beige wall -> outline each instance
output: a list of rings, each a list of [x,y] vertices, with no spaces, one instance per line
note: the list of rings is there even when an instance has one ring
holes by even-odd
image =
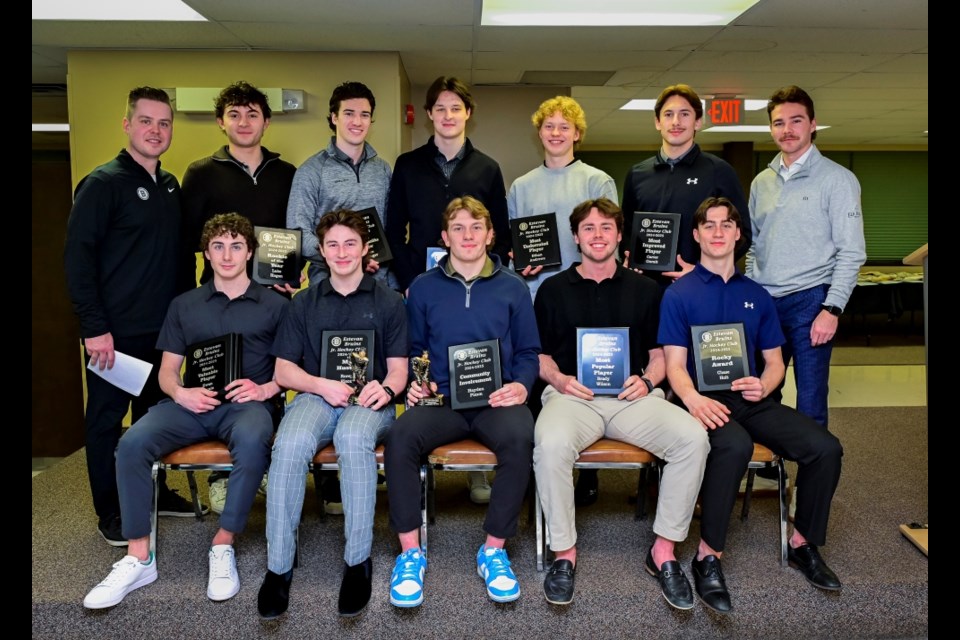
[[[187,87],[222,87],[238,80],[245,80],[257,86],[302,89],[306,95],[306,111],[275,115],[264,138],[266,146],[297,166],[328,143],[331,133],[326,121],[330,93],[337,84],[349,80],[364,82],[372,89],[377,101],[374,124],[368,140],[392,166],[397,155],[404,150],[400,120],[404,93],[410,90],[397,53],[200,52],[76,51],[68,54],[68,87],[72,176],[74,185],[95,167],[113,158],[127,141],[121,127],[127,93],[137,85],[149,85],[162,88]],[[180,178],[191,161],[210,154],[226,141],[211,114],[176,113],[173,144],[162,159],[163,167]]]
[[[543,161],[543,151],[530,117],[543,101],[557,95],[569,95],[568,89],[553,87],[472,87],[472,92],[477,106],[468,123],[467,135],[476,147],[496,160],[501,166],[507,191],[515,179],[529,171]],[[428,86],[413,86],[412,98],[416,113],[416,122],[413,128],[413,147],[423,145],[434,131],[423,107]]]

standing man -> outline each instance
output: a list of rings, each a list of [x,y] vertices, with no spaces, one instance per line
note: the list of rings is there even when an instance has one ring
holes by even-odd
[[[267,509],[268,570],[259,593],[258,612],[269,620],[286,612],[296,550],[296,531],[300,522],[309,463],[317,451],[333,441],[339,458],[344,513],[345,563],[337,608],[341,616],[353,617],[363,611],[371,596],[372,564],[370,557],[376,497],[377,468],[374,450],[395,419],[394,395],[406,385],[409,347],[406,313],[401,295],[364,272],[370,234],[362,216],[346,209],[324,214],[315,232],[320,244],[319,251],[330,271],[330,276],[293,298],[291,310],[279,333],[274,350],[277,360],[277,380],[283,387],[298,392],[285,413],[274,444],[268,482]],[[321,338],[324,330],[373,330],[373,377],[359,391],[356,405],[348,401],[358,390],[340,381],[323,377],[322,354],[328,347]]]
[[[186,251],[192,253],[200,250],[200,238],[204,224],[216,213],[235,212],[247,217],[253,225],[282,228],[286,226],[287,203],[296,168],[262,145],[262,139],[271,121],[272,112],[266,95],[247,82],[239,81],[223,89],[215,99],[215,115],[217,124],[229,142],[211,155],[191,163],[183,176],[183,203]],[[206,283],[212,276],[211,266],[206,261],[199,283]],[[194,287],[192,271],[186,288]],[[252,260],[248,265],[248,275],[252,275]]]
[[[543,408],[536,423],[533,459],[538,489],[556,558],[543,583],[546,601],[563,606],[572,602],[577,554],[572,468],[578,453],[604,436],[644,448],[665,462],[654,530],[656,538],[645,560],[646,571],[658,579],[666,601],[677,609],[693,608],[693,594],[673,551],[676,543],[686,539],[710,446],[706,434],[694,417],[664,399],[663,391],[656,388],[665,378],[664,355],[657,341],[660,289],[651,279],[618,265],[617,252],[624,218],[618,206],[606,197],[579,203],[569,217],[571,234],[582,254],[582,261],[545,280],[536,298],[535,310],[544,353],[540,354],[540,376],[548,385],[543,395]],[[597,396],[577,378],[578,355],[577,328],[629,327],[629,376],[617,396]]]
[[[617,202],[616,184],[609,175],[574,158],[574,150],[584,141],[587,125],[584,111],[575,100],[567,96],[557,96],[543,102],[531,118],[544,149],[544,163],[517,179],[510,187],[507,202],[510,220],[552,212],[556,213],[562,265],[543,271],[543,266],[527,267],[522,273],[527,279],[533,300],[542,282],[558,271],[567,269],[578,259],[579,251],[574,235],[562,219],[581,202],[603,197]],[[597,469],[581,470],[576,487],[575,502],[577,506],[588,506],[598,499]],[[535,416],[539,414],[543,383],[539,378],[528,403]]]
[[[113,565],[111,573],[84,598],[84,607],[98,609],[116,605],[131,591],[157,580],[156,560],[150,546],[151,518],[153,490],[152,467],[162,456],[185,446],[212,439],[226,441],[234,464],[226,504],[208,553],[209,569],[207,595],[212,601],[228,600],[240,590],[235,560],[234,539],[245,527],[248,515],[268,463],[273,432],[273,398],[281,391],[274,379],[274,360],[270,353],[278,327],[286,314],[288,302],[280,295],[251,281],[245,268],[257,245],[252,224],[238,213],[218,214],[205,223],[202,236],[204,254],[215,274],[212,280],[172,300],[156,346],[163,351],[159,380],[169,398],[156,405],[122,437],[116,453],[124,536],[129,540],[128,555]],[[242,377],[226,384],[221,397],[216,390],[184,386],[180,371],[190,346],[234,332],[242,336]]]
[[[724,614],[733,608],[720,562],[725,546],[728,523],[737,495],[739,483],[751,458],[754,440],[798,464],[796,488],[797,504],[793,530],[788,547],[788,562],[816,587],[825,590],[840,590],[841,582],[820,556],[818,547],[825,543],[831,503],[840,477],[842,450],[840,442],[822,424],[768,397],[781,382],[785,371],[780,348],[784,341],[773,300],[763,287],[737,272],[733,255],[744,225],[734,204],[727,198],[707,198],[696,211],[694,236],[701,249],[701,260],[690,275],[683,277],[666,290],[662,304],[659,337],[665,351],[668,378],[675,393],[708,433],[711,447],[703,479],[702,494],[701,538],[692,566],[696,592],[707,607]],[[730,390],[702,391],[697,386],[691,326],[742,323],[745,341],[741,348],[749,367],[746,375],[733,381]],[[765,367],[759,377],[755,353],[761,352]]]
[[[773,297],[786,342],[783,347],[783,361],[788,366],[793,359],[797,394],[797,410],[824,426],[828,425],[828,384],[830,359],[840,316],[856,284],[858,273],[866,258],[859,182],[853,173],[823,156],[813,143],[817,134],[813,99],[798,86],[788,86],[773,93],[767,107],[772,137],[781,151],[753,181],[750,192],[750,211],[754,242],[747,260],[747,275],[765,288]],[[776,389],[775,398],[780,399],[782,385]]]
[[[485,582],[487,594],[495,603],[517,600],[521,590],[504,548],[505,540],[516,534],[519,514],[529,480],[533,437],[533,418],[525,402],[537,375],[540,343],[528,290],[519,275],[503,267],[498,256],[486,254],[493,241],[494,231],[488,210],[476,199],[469,196],[452,200],[441,216],[442,239],[449,252],[436,267],[417,278],[410,287],[407,303],[411,340],[411,357],[417,357],[417,380],[428,380],[423,355],[430,359],[430,390],[413,381],[407,393],[408,407],[387,435],[385,462],[391,526],[398,534],[401,548],[391,579],[390,603],[402,608],[421,605],[427,561],[418,536],[422,525],[419,494],[421,458],[438,446],[466,438],[475,439],[494,451],[498,463],[484,526],[487,535],[476,556],[477,570]],[[448,347],[498,338],[503,385],[489,395],[487,407],[455,410],[448,404],[451,390],[448,367]],[[434,391],[445,395],[445,406],[416,406],[420,399]]]
[[[676,270],[648,274],[664,286],[691,270],[699,258],[699,248],[693,240],[693,214],[704,199],[711,196],[728,197],[746,217],[744,239],[736,255],[737,259],[745,255],[750,244],[750,227],[746,201],[741,184],[733,168],[719,157],[702,151],[694,138],[703,123],[703,104],[697,93],[689,85],[677,84],[664,88],[654,105],[655,125],[664,140],[656,155],[634,166],[627,174],[624,185],[622,207],[625,217],[622,250],[630,250],[634,212],[639,211],[680,214]]]
[[[397,158],[390,189],[389,214],[386,231],[394,258],[394,266],[401,291],[406,291],[415,277],[426,270],[426,252],[429,247],[440,245],[443,211],[453,198],[469,195],[480,201],[490,213],[495,234],[493,251],[505,266],[508,262],[510,246],[509,226],[503,177],[498,163],[475,148],[466,135],[466,125],[474,110],[475,104],[468,85],[456,78],[441,76],[435,80],[427,91],[425,106],[428,118],[433,122],[434,134],[424,145]]]
[[[262,139],[270,123],[272,112],[266,95],[247,82],[239,81],[223,89],[215,100],[216,122],[229,142],[212,155],[191,163],[183,177],[184,251],[191,255],[201,247],[200,240],[204,224],[216,214],[233,211],[248,218],[253,225],[280,228],[286,227],[287,202],[296,168],[262,145]],[[215,513],[222,513],[225,504],[229,472],[214,472],[208,475],[210,507]],[[195,271],[189,269],[182,290],[195,287]],[[200,283],[205,283],[213,276],[209,262],[205,261]],[[248,276],[252,277],[253,261],[248,261]],[[294,289],[286,284],[281,288],[291,295]]]
[[[173,113],[168,95],[162,89],[139,87],[129,91],[122,126],[129,142],[114,160],[98,167],[78,183],[68,222],[64,257],[68,290],[77,316],[88,360],[101,371],[114,367],[115,350],[154,364],[151,374],[140,396],[134,397],[91,372],[86,376],[87,400],[85,419],[87,468],[100,533],[110,546],[127,546],[122,533],[114,453],[121,435],[122,420],[131,405],[134,422],[163,397],[156,378],[161,354],[156,348],[157,337],[168,306],[175,294],[178,275],[188,262],[180,246],[180,190],[176,177],[160,168],[160,156],[170,147],[173,131]],[[158,514],[193,516],[193,505],[168,488],[162,477]]]
[[[366,140],[373,122],[376,103],[373,93],[365,84],[358,82],[344,82],[334,89],[329,100],[328,123],[333,135],[328,146],[306,160],[297,170],[293,182],[286,214],[287,228],[302,230],[302,255],[309,265],[308,275],[311,286],[329,276],[330,271],[318,249],[319,243],[315,231],[322,216],[328,212],[340,209],[359,211],[374,207],[383,225],[387,224],[387,200],[391,177],[391,168]],[[365,269],[392,288],[398,288],[389,268],[373,260],[368,260]]]

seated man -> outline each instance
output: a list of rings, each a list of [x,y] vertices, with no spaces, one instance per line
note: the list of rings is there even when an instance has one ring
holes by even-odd
[[[261,617],[273,619],[287,610],[296,546],[296,532],[301,517],[309,462],[318,450],[333,442],[339,458],[344,511],[345,561],[338,606],[341,616],[357,616],[370,599],[372,573],[371,552],[377,479],[375,448],[395,419],[394,389],[403,389],[407,379],[409,340],[403,297],[365,271],[370,241],[367,225],[360,215],[348,209],[325,213],[316,229],[319,251],[329,269],[329,276],[294,297],[289,313],[278,334],[273,352],[277,356],[276,377],[281,386],[299,392],[287,408],[275,439],[268,478],[267,511],[268,570],[259,593],[258,608]],[[345,382],[324,377],[321,367],[323,350],[331,348],[321,338],[325,330],[372,330],[374,334],[373,353],[373,376],[359,391]],[[354,379],[362,379],[364,372],[354,371]],[[349,401],[356,392],[356,405]]]
[[[95,609],[116,605],[131,591],[157,580],[156,560],[150,548],[151,514],[153,499],[152,464],[164,455],[188,445],[213,439],[226,441],[234,464],[228,496],[209,553],[208,597],[215,602],[232,598],[240,588],[235,562],[233,544],[236,535],[242,532],[268,462],[273,428],[273,398],[281,389],[274,380],[274,360],[270,352],[277,329],[287,310],[288,301],[279,294],[250,281],[245,268],[257,245],[252,223],[236,213],[214,215],[203,227],[202,246],[214,272],[213,280],[172,300],[156,346],[163,352],[159,375],[160,386],[169,397],[149,410],[121,439],[115,455],[124,535],[129,541],[129,553],[113,566],[111,573],[85,596],[84,607]],[[189,345],[216,338],[226,333],[242,334],[242,377],[225,385],[225,402],[217,398],[218,392],[204,387],[184,387],[180,372]]]
[[[556,559],[545,577],[543,589],[546,601],[563,606],[573,601],[577,554],[572,466],[580,452],[604,436],[640,446],[668,463],[664,467],[654,531],[657,537],[646,559],[646,570],[658,579],[668,604],[682,610],[693,607],[692,591],[674,555],[675,544],[686,539],[709,450],[708,438],[694,417],[664,399],[664,393],[655,387],[665,378],[664,353],[656,341],[659,316],[660,287],[652,280],[618,264],[617,253],[623,226],[623,214],[615,203],[604,197],[578,204],[569,218],[573,237],[582,259],[544,281],[536,297],[535,310],[543,348],[540,358],[540,377],[548,384],[542,396],[543,408],[536,422],[534,464],[539,496],[543,506]],[[578,379],[577,328],[629,327],[629,376],[616,396],[598,396]]]
[[[533,419],[525,401],[537,375],[540,346],[530,295],[520,275],[502,266],[498,256],[486,253],[493,242],[493,225],[487,208],[476,198],[466,196],[452,200],[442,215],[442,239],[450,252],[437,266],[416,278],[410,286],[407,306],[411,338],[411,356],[421,358],[426,351],[431,362],[429,390],[414,381],[407,392],[408,407],[387,435],[385,458],[391,527],[399,534],[402,553],[398,556],[391,580],[390,602],[399,607],[415,607],[423,602],[423,579],[427,564],[420,542],[420,460],[436,447],[465,438],[475,439],[495,452],[498,464],[484,526],[487,535],[476,556],[478,574],[485,580],[488,597],[499,603],[518,599],[521,590],[504,549],[505,539],[516,534],[519,514],[529,480],[533,437]],[[447,348],[457,345],[499,338],[503,385],[488,396],[488,406],[461,410],[451,409]],[[416,406],[422,397],[439,392],[445,396],[443,406]]]
[[[711,445],[702,487],[701,539],[692,567],[697,594],[708,607],[725,614],[732,606],[720,562],[726,540],[727,526],[741,479],[752,456],[754,440],[780,455],[798,463],[796,516],[788,550],[789,565],[800,570],[811,584],[824,590],[840,590],[841,582],[819,555],[818,546],[825,544],[830,505],[840,477],[842,448],[837,438],[814,420],[769,398],[785,374],[780,346],[785,341],[770,293],[735,269],[734,252],[741,235],[742,220],[735,206],[725,197],[711,197],[704,200],[695,213],[693,234],[701,249],[701,259],[692,272],[677,281],[665,291],[658,339],[664,344],[668,378],[678,397],[708,432]],[[691,325],[743,323],[748,369],[746,376],[733,380],[729,390],[699,391],[692,349]],[[761,351],[765,365],[760,377],[751,374],[757,371],[754,353]]]

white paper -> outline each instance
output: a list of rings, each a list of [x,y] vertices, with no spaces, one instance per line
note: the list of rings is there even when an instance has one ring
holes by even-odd
[[[141,360],[115,350],[115,359],[113,368],[100,370],[99,365],[94,365],[92,359],[86,368],[122,390],[135,396],[139,396],[153,366],[151,363]]]

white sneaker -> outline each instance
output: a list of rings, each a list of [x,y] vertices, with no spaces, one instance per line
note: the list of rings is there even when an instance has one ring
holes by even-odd
[[[113,564],[113,568],[109,575],[89,592],[84,599],[83,604],[87,609],[99,609],[113,606],[121,602],[128,593],[136,589],[154,582],[157,578],[156,560],[152,557],[149,564],[143,564],[136,556],[128,555]]]
[[[218,514],[222,514],[225,504],[227,494],[228,478],[219,478],[209,485],[209,495],[210,507],[212,511]]]
[[[486,473],[482,471],[470,471],[468,474],[468,482],[470,489],[470,498],[473,503],[478,504],[485,504],[489,503],[491,494],[491,488],[487,480]]]
[[[209,573],[207,594],[210,599],[216,601],[221,601],[229,599],[238,593],[240,586],[235,560],[233,545],[213,545],[209,553]]]
[[[258,494],[262,496],[267,496],[268,476],[266,472],[262,479],[258,490]]]
[[[755,474],[753,489],[754,492],[777,492],[779,487],[777,479],[765,478]],[[742,495],[746,490],[747,477],[745,474],[741,481],[739,491]],[[785,482],[787,491],[789,491],[791,484],[790,478],[788,477]]]

